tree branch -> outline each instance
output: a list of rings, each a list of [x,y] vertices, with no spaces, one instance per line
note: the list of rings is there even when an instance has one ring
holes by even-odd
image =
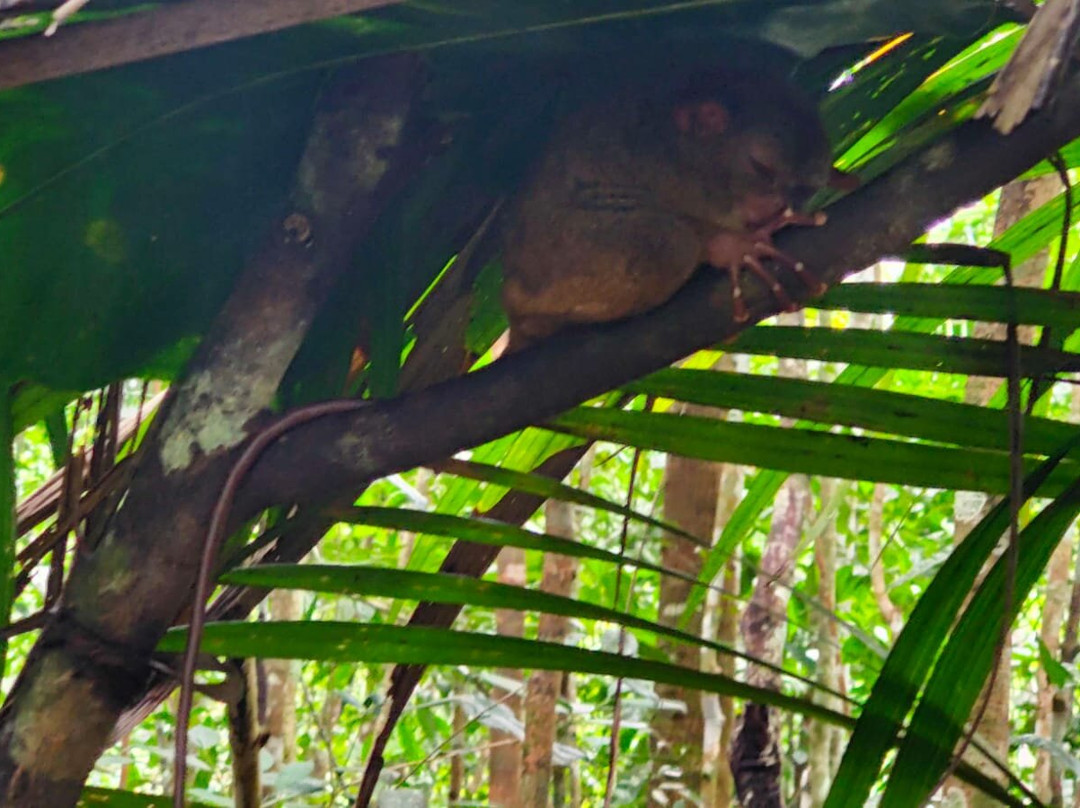
[[[320,20],[397,4],[400,0],[230,0],[183,0],[103,22],[67,24],[51,37],[29,36],[0,44],[0,90],[46,80],[98,70],[235,40]]]

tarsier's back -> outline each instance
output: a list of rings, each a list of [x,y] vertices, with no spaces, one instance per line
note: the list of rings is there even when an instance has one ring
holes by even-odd
[[[680,76],[654,77],[642,84],[627,84],[564,115],[513,204],[504,257],[504,301],[510,321],[512,347],[519,348],[571,324],[610,321],[649,310],[670,298],[703,262],[725,267],[742,261],[745,237],[766,238],[783,223],[784,212],[827,184],[832,161],[816,108],[782,79],[729,67],[719,67]]]

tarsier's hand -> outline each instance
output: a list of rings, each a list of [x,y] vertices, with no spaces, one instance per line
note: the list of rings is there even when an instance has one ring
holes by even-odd
[[[764,281],[775,298],[786,311],[798,309],[775,274],[765,266],[765,261],[772,261],[793,271],[804,283],[812,296],[819,296],[828,287],[807,269],[804,264],[775,247],[771,238],[776,231],[790,224],[816,226],[825,224],[825,213],[801,214],[788,209],[762,225],[743,231],[720,230],[707,242],[707,260],[710,266],[730,272],[732,287],[733,315],[736,322],[745,322],[749,316],[744,302],[740,276],[743,269],[748,269]]]

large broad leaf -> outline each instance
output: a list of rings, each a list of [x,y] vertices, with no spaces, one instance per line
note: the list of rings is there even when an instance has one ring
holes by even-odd
[[[839,330],[785,326],[750,328],[731,343],[731,351],[772,355],[829,362],[843,362],[866,367],[897,368],[1006,378],[1009,372],[1008,347],[1004,341],[943,336],[897,331],[882,332],[866,329]],[[1080,368],[1080,354],[1022,346],[1020,353],[1021,372],[1026,376],[1050,375]]]
[[[746,660],[815,689],[824,689],[816,682],[750,656],[731,647],[613,609],[541,591],[447,574],[438,574],[354,565],[269,565],[237,570],[222,576],[222,583],[273,588],[287,588],[363,596],[378,596],[400,599],[541,612],[569,617],[610,622]],[[843,700],[849,700],[840,693],[832,693]]]
[[[466,541],[494,546],[508,546],[559,553],[570,557],[595,559],[618,565],[623,564],[696,582],[693,576],[639,559],[623,556],[558,536],[536,533],[503,522],[402,509],[363,506],[335,509],[332,515],[339,521],[408,531],[423,535],[445,536]]]
[[[95,787],[89,787],[84,789],[77,805],[81,808],[172,808],[173,800],[171,796],[152,795],[120,790]],[[211,808],[207,803],[189,801],[185,803],[192,808]]]
[[[796,712],[840,726],[852,726],[855,720],[803,698],[745,684],[720,674],[710,674],[655,661],[647,661],[605,652],[584,650],[548,642],[423,627],[371,625],[335,622],[279,622],[275,623],[220,623],[207,625],[200,648],[206,653],[224,656],[432,665],[459,665],[557,670],[644,679],[742,698]],[[163,653],[182,650],[187,634],[185,629],[171,629],[158,647]]]
[[[30,378],[59,388],[86,387],[149,366],[160,375],[175,371],[185,352],[175,352],[161,368],[152,363],[181,340],[201,333],[228,291],[235,274],[283,201],[306,131],[320,74],[311,71],[222,94],[222,81],[252,82],[269,65],[260,47],[247,43],[228,52],[210,51],[0,94],[0,115],[5,123],[0,139],[0,247],[5,269],[0,278],[0,379]]]
[[[1012,503],[1003,500],[980,522],[948,558],[922,596],[885,661],[850,739],[826,803],[826,808],[856,808],[864,805],[886,755],[898,736],[903,720],[911,709],[933,664],[978,576],[1009,524]],[[1023,495],[1026,500],[1046,481],[1059,462],[1060,455],[1043,464],[1024,483]],[[996,641],[997,634],[984,628],[983,640]]]
[[[756,424],[723,422],[696,416],[627,412],[595,408],[579,408],[552,419],[551,427],[594,440],[606,440],[700,459],[848,479],[865,480],[924,487],[982,491],[1001,494],[1009,490],[1009,457],[1005,451],[954,448],[855,435],[839,435],[817,430],[765,426]],[[1041,493],[1047,497],[1063,490],[1075,475],[1076,463],[1068,462],[1050,478]],[[1028,460],[1028,470],[1033,470],[1037,463]]]
[[[771,414],[827,425],[837,425],[965,447],[1005,451],[1009,449],[1009,415],[1003,411],[938,399],[845,385],[712,371],[666,369],[628,386],[632,391],[715,407]],[[1024,421],[1024,451],[1030,454],[1050,455],[1078,432],[1075,424],[1028,416]]]
[[[953,630],[913,715],[898,753],[882,803],[883,808],[913,808],[924,804],[948,766],[954,749],[964,732],[965,724],[993,666],[1003,627],[1011,626],[1062,537],[1080,511],[1080,482],[1077,482],[1037,516],[1020,534],[1015,559],[1008,551],[997,561]]]

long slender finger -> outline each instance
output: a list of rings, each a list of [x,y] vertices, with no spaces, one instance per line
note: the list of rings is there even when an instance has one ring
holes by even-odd
[[[794,211],[792,208],[788,208],[764,225],[757,231],[760,237],[768,238],[777,231],[789,225],[804,226],[823,226],[827,221],[827,214],[822,211],[809,214]]]
[[[743,258],[743,265],[748,268],[768,285],[771,292],[784,310],[792,310],[794,306],[793,302],[775,275],[767,270],[756,256],[748,253]]]
[[[828,287],[819,278],[806,268],[805,264],[780,250],[770,243],[766,242],[755,243],[755,249],[760,256],[767,257],[788,268],[796,274],[814,296],[824,294]]]

